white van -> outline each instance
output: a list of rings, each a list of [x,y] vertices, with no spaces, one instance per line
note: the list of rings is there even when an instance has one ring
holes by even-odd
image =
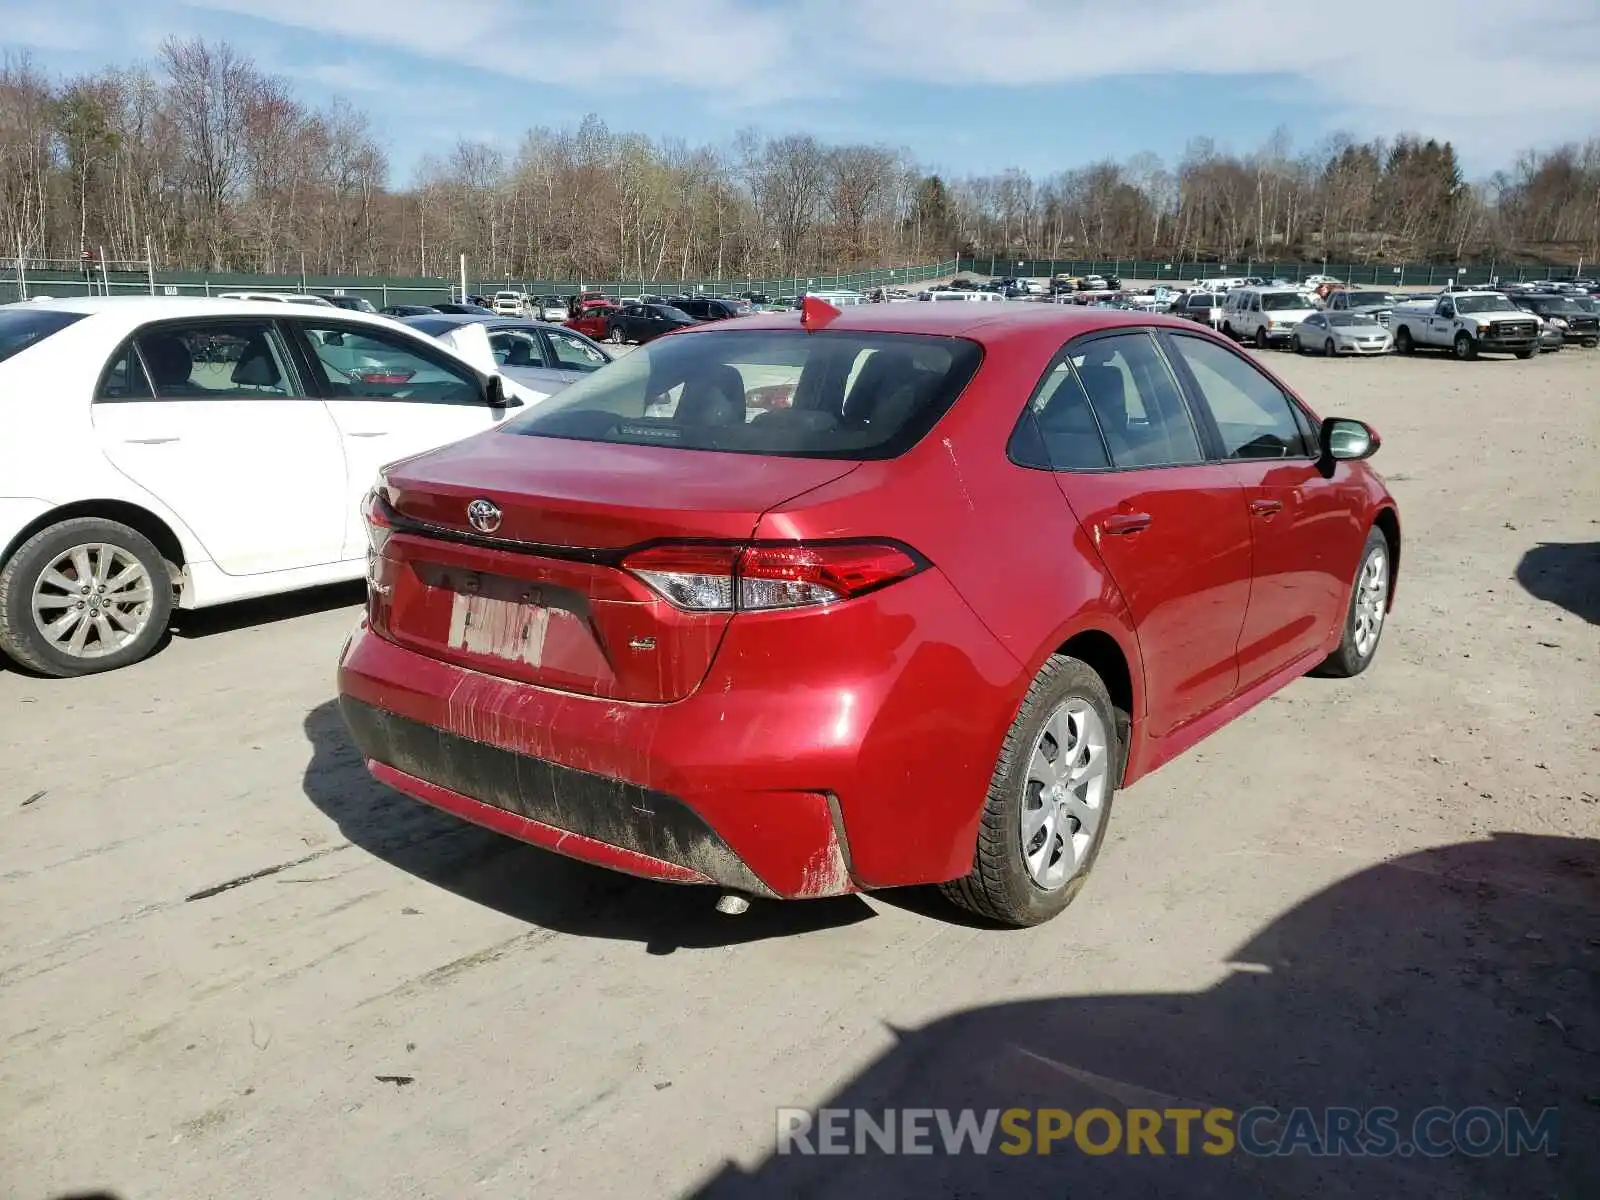
[[[1004,302],[1006,298],[999,293],[978,291],[951,290],[947,291],[931,291],[920,293],[918,299],[922,301],[937,302],[954,302],[981,303]]]
[[[1243,341],[1248,341],[1263,349],[1274,344],[1289,345],[1293,339],[1295,327],[1318,310],[1305,294],[1294,288],[1248,287],[1231,290],[1224,301],[1221,328],[1225,335]]]
[[[851,290],[834,290],[830,291],[806,291],[803,295],[817,298],[836,307],[843,307],[860,305],[868,302],[862,293]]]

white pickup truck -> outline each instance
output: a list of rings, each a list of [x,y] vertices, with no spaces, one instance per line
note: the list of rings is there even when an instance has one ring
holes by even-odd
[[[1537,353],[1539,332],[1537,319],[1513,305],[1507,297],[1496,292],[1454,292],[1430,299],[1399,304],[1390,312],[1389,325],[1397,353],[1408,354],[1423,346],[1449,350],[1457,359],[1471,360],[1481,352],[1511,353],[1524,360]]]

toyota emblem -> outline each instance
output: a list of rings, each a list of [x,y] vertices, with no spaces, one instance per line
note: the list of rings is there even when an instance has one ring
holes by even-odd
[[[473,501],[467,506],[467,518],[472,527],[482,533],[491,534],[499,529],[502,518],[502,511],[496,504],[487,499],[480,498]]]

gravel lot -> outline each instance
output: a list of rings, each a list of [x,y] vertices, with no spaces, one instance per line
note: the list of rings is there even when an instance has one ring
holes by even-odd
[[[1600,808],[1600,353],[1569,352],[1530,361],[1269,359],[1323,412],[1367,418],[1385,435],[1378,463],[1400,501],[1406,537],[1397,605],[1375,668],[1357,681],[1303,680],[1123,796],[1094,879],[1062,920],[1020,934],[971,928],[922,891],[714,914],[711,892],[670,889],[588,869],[458,824],[375,787],[352,752],[332,703],[333,660],[359,609],[352,590],[192,616],[159,656],[115,676],[49,683],[0,668],[0,1116],[0,1194],[28,1199],[102,1187],[127,1200],[182,1197],[652,1195],[979,1195],[1011,1181],[1062,1196],[1095,1186],[1114,1195],[1594,1195],[1600,1175]],[[1531,1159],[1095,1158],[1061,1147],[1052,1158],[772,1158],[775,1106],[1208,1105],[1561,1105],[1561,1156]]]

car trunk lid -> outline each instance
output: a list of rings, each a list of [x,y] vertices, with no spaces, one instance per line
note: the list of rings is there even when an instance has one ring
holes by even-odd
[[[635,702],[667,702],[688,696],[705,676],[731,615],[727,612],[688,612],[673,606],[621,565],[625,550],[655,541],[748,541],[764,512],[854,470],[853,461],[775,457],[522,436],[495,431],[390,467],[385,492],[391,520],[372,563],[373,623],[379,634],[421,653],[493,675],[563,691]]]

